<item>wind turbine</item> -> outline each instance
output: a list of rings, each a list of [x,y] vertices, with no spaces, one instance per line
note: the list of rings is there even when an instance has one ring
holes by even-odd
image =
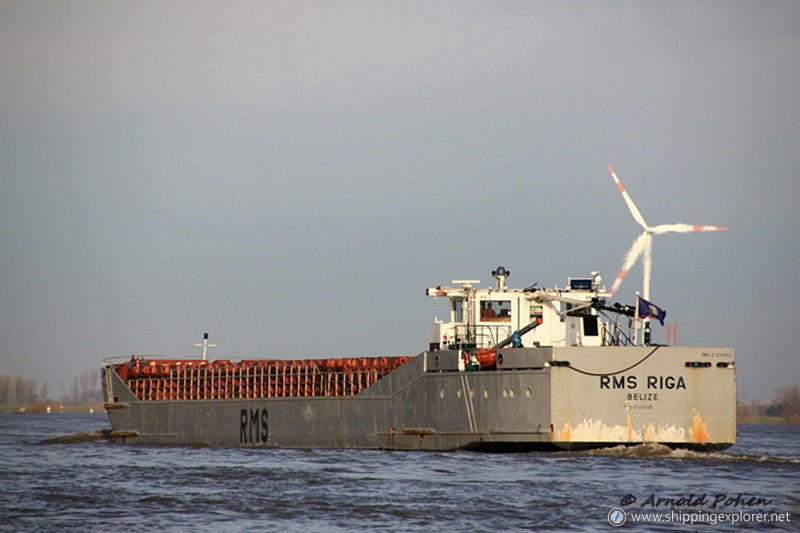
[[[654,227],[648,226],[640,212],[619,180],[610,164],[608,168],[633,217],[644,229],[643,233],[635,240],[624,258],[622,268],[612,286],[611,293],[615,293],[627,273],[633,266],[640,256],[644,255],[643,264],[643,299],[650,300],[650,281],[652,266],[652,236],[671,232],[676,233],[684,233],[716,231],[726,231],[727,227],[709,226],[700,226],[681,223],[659,225]]]

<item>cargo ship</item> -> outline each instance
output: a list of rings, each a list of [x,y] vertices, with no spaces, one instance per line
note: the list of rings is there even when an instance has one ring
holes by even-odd
[[[733,348],[650,344],[649,323],[658,313],[644,305],[609,304],[612,293],[606,290],[599,275],[568,279],[564,288],[510,288],[505,284],[511,272],[500,266],[492,272],[495,282],[481,289],[479,280],[460,280],[427,289],[427,296],[449,300],[446,320],[434,319],[426,348],[416,355],[284,360],[277,359],[207,360],[208,336],[203,340],[203,359],[138,356],[104,362],[102,382],[114,439],[126,443],[255,447],[348,448],[402,450],[476,450],[489,451],[572,450],[650,442],[699,450],[716,450],[731,446],[736,440],[736,386]]]

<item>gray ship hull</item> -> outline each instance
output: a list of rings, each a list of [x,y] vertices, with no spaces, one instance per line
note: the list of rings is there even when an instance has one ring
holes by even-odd
[[[211,400],[140,401],[110,365],[104,368],[106,403],[114,438],[128,443],[260,447],[392,449],[401,450],[444,450],[467,449],[490,451],[587,448],[651,442],[703,450],[726,448],[736,442],[734,353],[731,348],[669,347],[628,347],[520,348],[499,350],[496,370],[459,371],[459,352],[450,350],[424,352],[355,396],[328,396]]]

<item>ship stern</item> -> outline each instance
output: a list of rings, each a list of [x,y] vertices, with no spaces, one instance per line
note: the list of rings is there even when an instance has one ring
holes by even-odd
[[[649,443],[706,451],[724,449],[736,443],[736,385],[733,348],[711,347],[638,346],[634,347],[575,347],[554,349],[553,360],[548,362],[551,380],[551,442],[562,449],[580,449]]]

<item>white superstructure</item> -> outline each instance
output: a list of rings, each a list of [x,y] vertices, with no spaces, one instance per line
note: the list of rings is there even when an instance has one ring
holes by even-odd
[[[586,278],[570,278],[566,287],[513,289],[506,286],[505,281],[511,273],[501,266],[491,273],[498,280],[495,288],[476,288],[477,280],[452,280],[455,287],[440,286],[427,289],[427,295],[433,297],[446,297],[450,299],[450,321],[435,320],[431,325],[430,349],[442,349],[473,346],[477,348],[495,347],[505,341],[526,347],[547,346],[559,347],[578,346],[594,346],[628,344],[619,322],[608,319],[600,312],[611,295],[601,283],[601,277],[597,272]],[[515,332],[520,333],[512,342],[511,338]]]

